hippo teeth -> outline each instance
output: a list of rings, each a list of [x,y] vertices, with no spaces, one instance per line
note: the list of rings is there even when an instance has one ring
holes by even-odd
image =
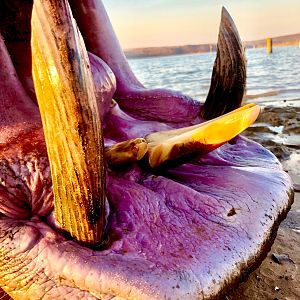
[[[191,154],[205,154],[219,147],[230,140],[250,126],[257,118],[260,112],[260,107],[255,104],[248,104],[222,116],[198,125],[174,130],[155,133],[149,135],[145,138],[149,144],[149,165],[154,168],[159,166],[168,161],[172,161]]]
[[[64,229],[79,241],[88,244],[95,244],[101,242],[104,225],[105,182],[104,165],[104,155],[102,129],[97,106],[94,88],[85,46],[66,0],[58,1],[35,0],[32,15],[32,36],[31,40],[33,63],[33,75],[36,93],[42,118],[53,183],[55,216],[62,229]],[[170,131],[151,134],[144,139],[131,140],[112,146],[105,150],[106,159],[111,166],[139,161],[146,155],[152,168],[156,168],[168,161],[174,161],[191,154],[202,154],[212,151],[237,135],[254,122],[259,112],[258,105],[250,105],[208,122],[194,126]],[[201,113],[205,119],[210,119],[221,115],[239,106],[245,85],[245,65],[242,46],[235,25],[227,12],[223,7],[219,36],[217,57],[215,63],[210,91]]]
[[[84,43],[73,18],[67,0],[35,0],[34,2],[31,22],[32,26],[31,46],[33,60],[32,73],[41,116],[50,164],[54,195],[54,209],[56,219],[60,226],[79,241],[84,243],[93,245],[101,241],[104,228],[105,181],[103,137],[100,118],[97,106],[93,80]]]
[[[52,189],[43,137],[40,133],[40,119],[36,108],[19,82],[5,45],[0,36],[0,62],[2,58],[0,88],[2,95],[1,128],[0,191],[1,212],[0,225],[0,284],[14,299],[97,299],[192,299],[220,297],[261,260],[272,242],[276,229],[292,202],[292,184],[274,156],[261,146],[242,137],[214,152],[177,168],[153,170],[136,166],[120,169],[116,172],[107,172],[107,192],[111,208],[107,226],[110,241],[104,251],[93,251],[71,241],[49,227],[57,225],[52,220]],[[104,195],[103,154],[111,166],[154,157],[154,168],[170,160],[178,160],[181,156],[176,156],[172,150],[190,143],[192,151],[181,151],[182,155],[197,153],[218,145],[252,122],[260,109],[256,105],[250,105],[222,117],[203,124],[170,131],[161,131],[179,126],[133,118],[129,120],[128,116],[107,114],[106,133],[111,132],[106,141],[131,140],[117,144],[103,150],[101,126],[98,122],[85,51],[65,1],[41,0],[35,2],[33,31],[34,73],[50,159],[54,186],[56,190],[55,207],[56,220],[77,239],[90,245],[101,240]],[[88,193],[94,191],[93,180],[100,173],[98,194]],[[72,3],[88,3],[94,13],[93,4],[101,1],[88,0],[76,1]],[[21,121],[23,131],[15,131],[15,125]],[[167,113],[177,119],[176,112],[168,108]],[[56,12],[56,7],[67,13],[67,17]],[[144,139],[135,138],[155,131]],[[100,147],[93,132],[100,136]],[[153,112],[162,117],[159,107]],[[85,106],[86,98],[93,104]],[[18,4],[32,1],[17,0]],[[113,50],[106,46],[108,55]],[[167,158],[155,164],[162,157]],[[10,4],[10,0],[0,1]],[[184,124],[190,121],[184,118]]]
[[[231,111],[237,108],[241,105],[242,99],[245,91],[246,81],[246,63],[243,46],[236,27],[231,17],[225,8],[223,6],[217,47],[217,53],[213,69],[209,93],[200,113],[203,118],[209,120]]]

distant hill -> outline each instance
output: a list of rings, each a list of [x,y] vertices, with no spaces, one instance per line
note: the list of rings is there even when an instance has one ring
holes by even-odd
[[[300,33],[296,34],[294,34],[276,37],[272,38],[273,44],[273,46],[283,46],[298,45],[300,41]],[[263,39],[254,41],[246,42],[245,43],[246,47],[254,48],[258,48],[265,47],[266,43],[266,39]]]
[[[129,49],[125,50],[125,54],[127,58],[141,58],[148,57],[165,56],[187,54],[211,52],[216,50],[216,44],[201,44],[199,45],[191,45],[177,46],[155,47],[139,48]],[[300,41],[300,33],[294,34],[276,37],[272,38],[273,42],[273,46],[281,46],[298,45]],[[260,39],[262,40],[248,41],[244,42],[246,48],[258,48],[265,47],[266,43],[266,39]]]
[[[157,47],[137,48],[125,50],[125,54],[127,58],[137,58],[148,57],[163,56],[178,55],[183,54],[200,53],[209,52],[211,48],[214,52],[216,49],[216,45],[214,44],[201,44],[199,45],[193,45],[175,46]]]

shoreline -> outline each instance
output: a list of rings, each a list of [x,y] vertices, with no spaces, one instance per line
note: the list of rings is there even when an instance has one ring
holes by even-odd
[[[127,59],[137,59],[154,58],[174,56],[179,56],[197,54],[216,53],[216,44],[205,44],[201,45],[191,45],[181,46],[159,47],[136,48],[132,49],[124,50],[125,55]],[[272,48],[283,47],[294,47],[299,46],[300,40],[300,36],[298,41],[279,43],[274,43]],[[257,49],[262,49],[267,47],[263,44],[254,45],[256,44],[246,44],[245,47],[246,52],[250,50]],[[184,50],[187,48],[195,48],[193,47],[202,49],[197,51],[193,50]],[[210,51],[210,45],[213,48]]]

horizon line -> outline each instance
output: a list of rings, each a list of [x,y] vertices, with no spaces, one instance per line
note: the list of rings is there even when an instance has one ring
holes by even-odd
[[[189,46],[208,45],[215,45],[218,43],[216,42],[210,42],[212,43],[207,42],[205,43],[200,43],[194,44],[196,43],[186,44],[169,45],[159,46],[149,46],[137,47],[123,48],[124,51],[135,50],[139,49],[154,48],[158,48],[177,47]],[[274,36],[269,36],[253,40],[242,40],[242,43],[250,43],[262,41],[266,40],[268,38],[274,39],[278,38],[291,36],[295,35],[299,35],[299,43],[300,41],[300,32],[296,32],[298,33],[291,33],[282,35]]]

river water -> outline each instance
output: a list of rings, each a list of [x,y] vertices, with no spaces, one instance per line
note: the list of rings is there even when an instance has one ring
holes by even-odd
[[[246,49],[247,65],[247,89],[245,101],[250,102],[256,102],[262,105],[291,106],[300,106],[300,48],[297,46],[289,47],[274,47],[272,55],[267,55],[266,49]],[[140,81],[147,87],[163,87],[178,90],[201,101],[204,101],[209,89],[212,69],[215,57],[215,53],[198,54],[175,56],[146,58],[140,59],[130,59],[129,62]]]

